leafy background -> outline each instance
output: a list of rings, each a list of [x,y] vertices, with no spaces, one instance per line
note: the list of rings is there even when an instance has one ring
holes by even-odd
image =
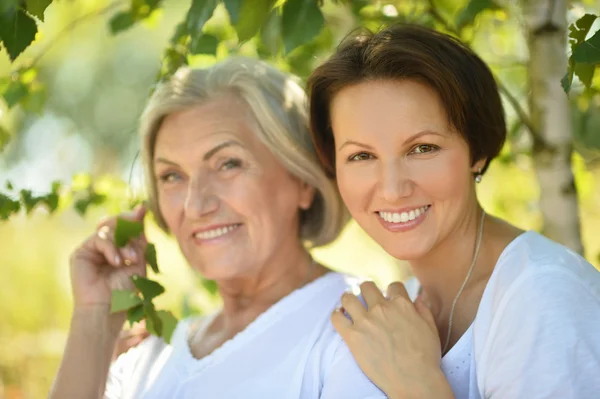
[[[0,5],[0,95],[0,148],[0,265],[4,282],[0,296],[0,398],[41,398],[47,395],[65,341],[71,306],[68,267],[69,253],[93,230],[100,218],[129,208],[144,196],[138,156],[137,119],[155,82],[185,63],[202,67],[235,53],[261,58],[303,78],[328,55],[348,32],[359,26],[376,29],[383,24],[398,21],[414,21],[462,36],[491,66],[509,92],[521,104],[527,103],[527,45],[521,10],[517,1],[419,0],[388,1],[236,0],[169,1],[147,0],[116,1],[100,0],[1,0]],[[600,61],[596,17],[600,9],[598,1],[571,1],[569,11],[572,40],[575,49],[562,85],[570,91],[576,152],[571,160],[580,200],[580,218],[586,257],[599,267],[600,235],[600,100],[596,89],[599,77],[594,75],[596,62]],[[538,205],[539,190],[531,159],[532,140],[508,100],[506,106],[510,124],[510,141],[477,189],[487,211],[526,229],[541,229],[542,221]],[[171,310],[178,317],[214,309],[219,303],[214,284],[190,272],[173,239],[165,236],[150,219],[146,224],[150,240],[156,244],[160,275],[149,274],[167,289],[156,301],[158,307]],[[337,243],[315,250],[313,256],[337,269],[369,277],[381,284],[407,276],[407,268],[380,250],[354,223],[350,223]]]

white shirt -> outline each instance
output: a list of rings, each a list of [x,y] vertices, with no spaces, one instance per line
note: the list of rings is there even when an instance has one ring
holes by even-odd
[[[441,367],[451,385],[457,399],[585,399],[600,398],[600,272],[576,253],[534,232],[526,232],[511,242],[502,253],[484,291],[475,319],[467,331],[442,359]]]
[[[151,337],[119,357],[109,372],[105,399],[128,398],[163,398],[176,399],[183,398],[222,399],[237,398],[252,399],[294,399],[298,398],[345,399],[386,398],[384,394],[365,376],[355,362],[347,347],[330,323],[330,315],[339,303],[341,295],[356,284],[354,280],[337,273],[329,273],[288,295],[263,313],[244,330],[210,354],[199,361],[192,356],[187,342],[191,320],[184,320],[179,323],[169,346],[156,337]]]

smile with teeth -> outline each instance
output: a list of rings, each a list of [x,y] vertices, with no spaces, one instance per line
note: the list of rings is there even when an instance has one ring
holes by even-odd
[[[378,212],[379,216],[385,221],[389,223],[405,223],[413,220],[417,218],[424,213],[431,207],[429,205],[414,209],[410,211],[397,213],[398,212]]]
[[[224,235],[238,228],[241,224],[231,224],[233,225],[225,226],[221,227],[196,233],[194,236],[198,239],[203,239],[203,240],[216,238]]]

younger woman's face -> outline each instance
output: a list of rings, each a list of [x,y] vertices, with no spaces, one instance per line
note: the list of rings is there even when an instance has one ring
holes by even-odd
[[[455,232],[457,226],[476,206],[473,174],[484,165],[485,159],[471,166],[469,145],[450,124],[444,107],[437,93],[427,85],[413,80],[396,81],[382,80],[365,82],[345,88],[334,97],[331,106],[331,119],[336,151],[336,171],[340,192],[351,214],[364,230],[389,253],[398,259],[411,260],[424,256],[438,244]]]

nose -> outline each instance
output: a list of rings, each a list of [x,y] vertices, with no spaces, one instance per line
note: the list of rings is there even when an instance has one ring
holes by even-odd
[[[211,189],[211,185],[209,181],[197,179],[193,180],[190,180],[188,187],[184,206],[185,216],[190,219],[199,219],[208,215],[216,211],[219,206],[219,201],[217,197]]]
[[[407,168],[404,168],[401,162],[391,162],[381,166],[379,180],[379,192],[381,197],[387,202],[392,204],[403,198],[410,196],[413,192],[414,186]]]

